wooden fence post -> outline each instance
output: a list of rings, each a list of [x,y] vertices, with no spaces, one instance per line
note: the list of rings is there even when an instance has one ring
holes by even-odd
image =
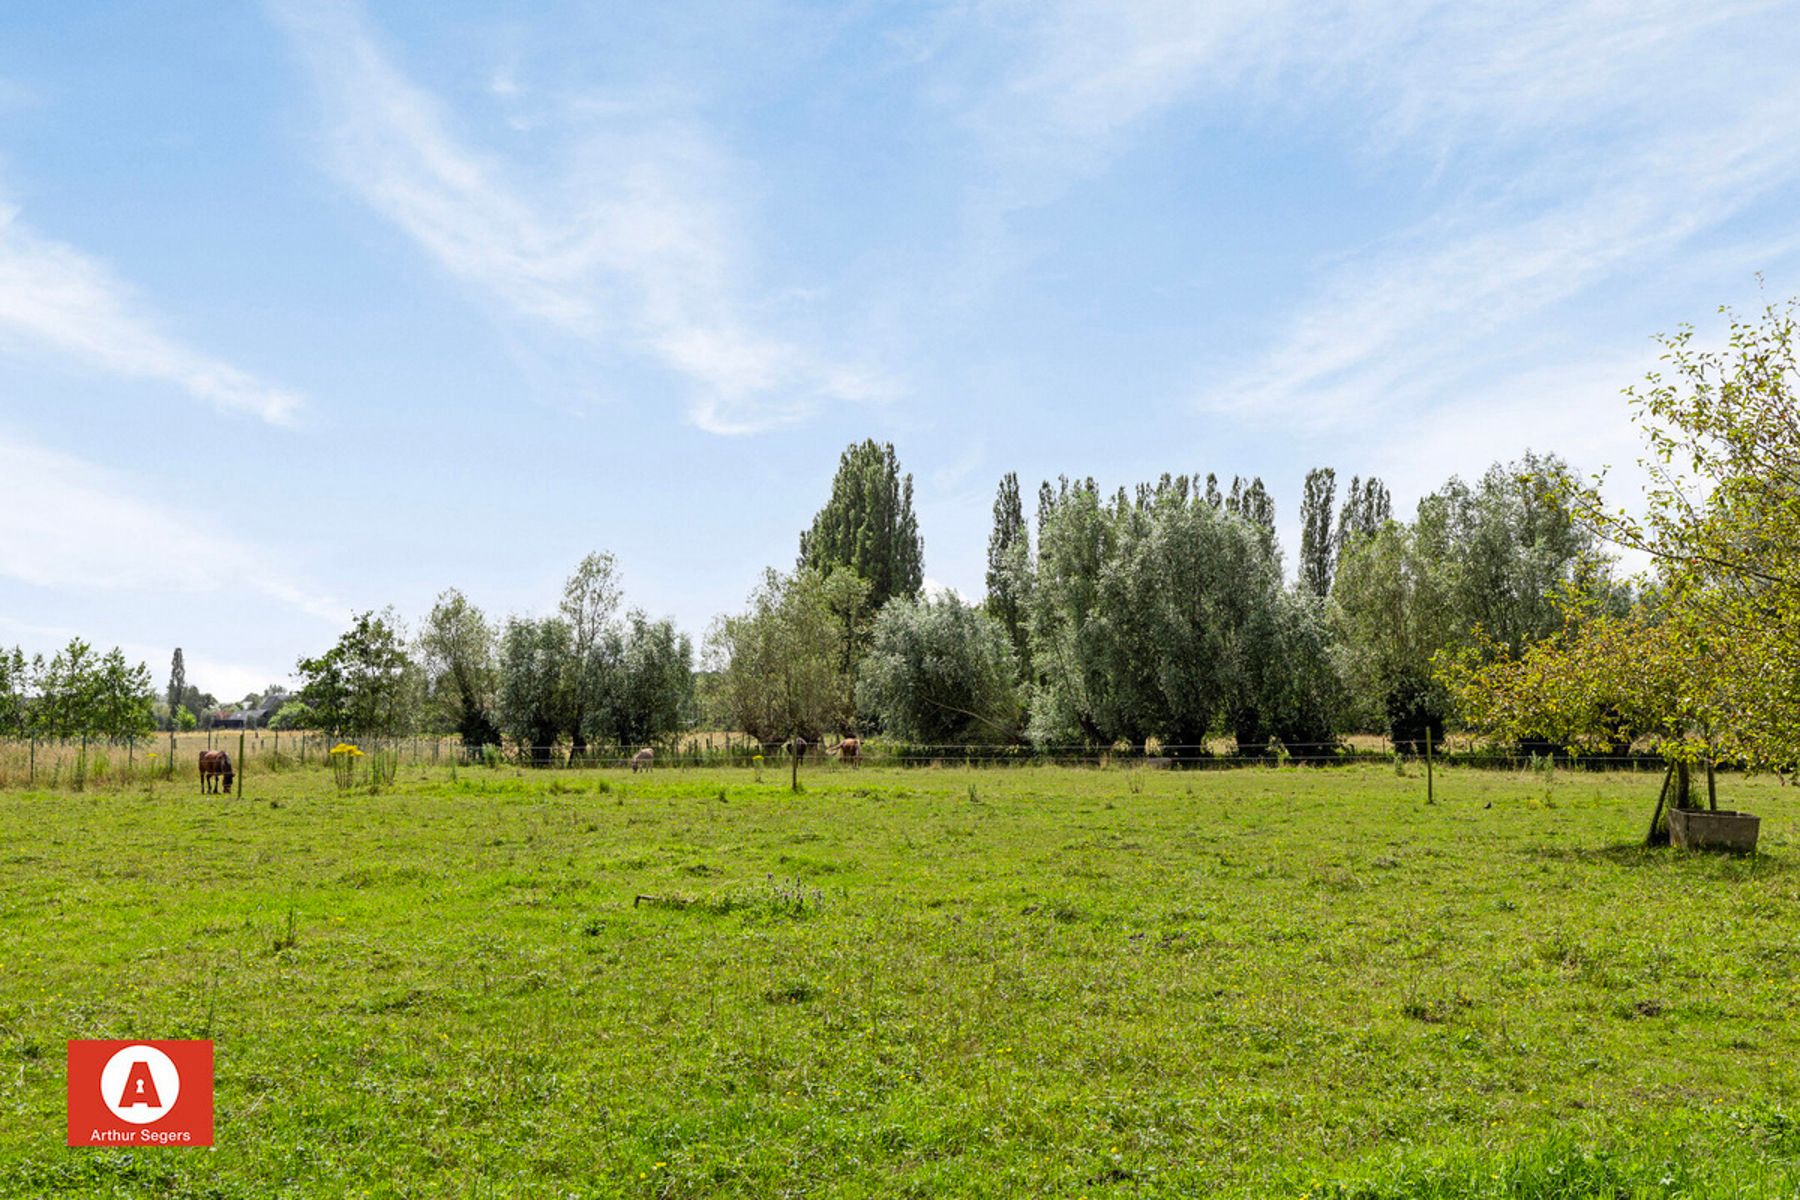
[[[236,796],[241,799],[243,794],[243,783],[247,762],[245,754],[245,731],[240,729],[240,750],[236,782]]]
[[[1428,793],[1427,804],[1435,804],[1433,768],[1433,751],[1432,732],[1428,723],[1425,730]]]

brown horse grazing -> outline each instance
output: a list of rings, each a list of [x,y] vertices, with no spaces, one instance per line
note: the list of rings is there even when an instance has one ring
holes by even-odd
[[[860,743],[858,738],[852,736],[841,739],[837,746],[832,748],[829,753],[840,757],[841,760],[848,763],[854,767],[860,763]]]
[[[228,754],[222,750],[208,750],[199,753],[199,775],[203,794],[219,794],[221,780],[224,794],[228,794],[232,791],[234,776],[232,764]]]
[[[637,773],[640,768],[647,771],[653,768],[654,750],[650,748],[643,748],[633,755],[631,762],[632,773]]]

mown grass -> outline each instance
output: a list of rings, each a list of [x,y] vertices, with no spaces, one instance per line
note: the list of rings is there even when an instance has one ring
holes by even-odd
[[[1657,780],[1639,775],[1438,773],[1438,804],[1390,768],[1182,773],[1064,769],[845,771],[815,777],[799,797],[740,772],[405,773],[389,794],[337,793],[324,772],[263,776],[243,801],[158,784],[113,792],[0,795],[0,1194],[141,1196],[1133,1196],[1540,1197],[1800,1195],[1800,804],[1772,782],[1726,779],[1720,800],[1763,814],[1763,853],[1736,860],[1638,848]],[[109,1151],[64,1149],[63,1041],[77,1037],[214,1038],[219,1068],[216,1150]]]

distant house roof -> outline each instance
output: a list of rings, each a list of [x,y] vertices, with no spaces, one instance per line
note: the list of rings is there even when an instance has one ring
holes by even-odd
[[[281,692],[272,692],[266,696],[260,704],[253,709],[249,710],[249,714],[261,721],[265,721],[290,700],[294,698],[291,693]]]
[[[213,716],[214,727],[235,728],[255,727],[266,725],[270,717],[285,703],[294,698],[292,693],[271,693],[254,707],[234,709],[220,709]]]

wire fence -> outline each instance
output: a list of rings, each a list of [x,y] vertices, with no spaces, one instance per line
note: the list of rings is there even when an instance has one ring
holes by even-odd
[[[344,770],[332,748],[349,743],[367,771],[381,771],[390,778],[400,769],[508,767],[535,770],[677,771],[710,768],[793,771],[796,747],[792,740],[764,741],[734,733],[688,733],[647,746],[586,745],[466,745],[454,736],[428,735],[343,739],[313,731],[217,730],[158,734],[122,741],[95,739],[0,739],[0,786],[74,790],[165,780],[201,781],[201,752],[223,749],[232,761],[233,789],[241,792],[244,777],[296,770]],[[1210,770],[1278,767],[1325,768],[1386,763],[1514,771],[1535,769],[1661,771],[1667,760],[1649,750],[1595,754],[1489,746],[1458,735],[1439,746],[1399,744],[1382,735],[1350,735],[1330,742],[1242,747],[1229,737],[1196,744],[1034,746],[1027,744],[915,744],[881,738],[800,744],[798,768],[803,772],[888,768],[907,769],[1053,767],[1105,770]]]

